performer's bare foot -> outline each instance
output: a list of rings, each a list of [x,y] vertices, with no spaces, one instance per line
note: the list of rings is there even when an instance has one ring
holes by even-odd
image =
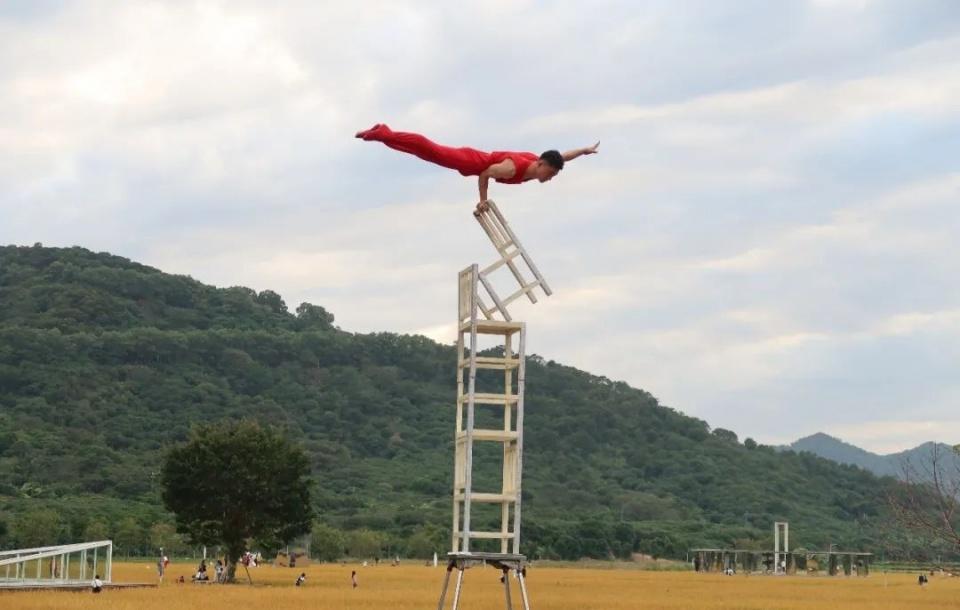
[[[374,126],[367,130],[363,130],[359,131],[355,134],[355,137],[360,139],[367,140],[369,139],[369,136],[379,129],[385,125],[378,123],[374,125]]]
[[[483,202],[478,203],[475,210],[474,215],[478,217],[489,210],[489,204],[485,201],[481,201]]]

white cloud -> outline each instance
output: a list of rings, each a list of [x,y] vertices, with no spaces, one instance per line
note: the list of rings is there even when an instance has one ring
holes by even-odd
[[[829,9],[838,9],[859,11],[863,10],[872,4],[875,4],[875,0],[809,0],[814,6]]]
[[[412,2],[262,4],[222,2],[83,2],[23,19],[0,19],[0,241],[105,249],[206,282],[278,290],[292,308],[305,299],[328,307],[346,330],[416,332],[451,341],[457,270],[496,257],[470,215],[476,183],[383,147],[353,139],[352,133],[377,121],[421,131],[443,143],[493,148],[570,148],[601,139],[601,154],[576,161],[549,185],[494,186],[492,192],[556,292],[536,305],[516,303],[516,314],[528,320],[530,350],[650,390],[667,404],[757,440],[855,426],[850,420],[899,422],[904,409],[919,409],[922,422],[952,422],[960,389],[954,375],[960,346],[958,275],[960,96],[960,17],[927,4],[902,9],[879,2],[791,2],[745,8],[734,4],[608,3],[603,11],[585,11],[580,3],[479,2],[450,6]],[[860,437],[867,448],[895,440]]]
[[[523,127],[530,132],[554,131],[571,124],[583,127],[623,127],[637,123],[659,130],[668,131],[667,138],[683,139],[685,135],[698,144],[706,141],[729,142],[733,136],[750,134],[746,129],[777,122],[787,122],[814,127],[864,119],[873,116],[897,112],[910,112],[932,117],[957,116],[960,112],[955,102],[960,96],[960,84],[954,76],[956,67],[955,54],[960,52],[960,38],[941,52],[945,54],[932,65],[920,67],[914,64],[889,67],[882,76],[872,76],[846,81],[808,79],[742,91],[712,93],[681,101],[655,105],[618,105],[552,114],[530,120]],[[732,121],[732,125],[711,123],[719,119]],[[697,121],[702,122],[702,129],[696,131]],[[669,124],[669,130],[663,128],[664,121]]]
[[[872,329],[873,333],[877,334],[907,336],[923,333],[960,333],[960,309],[943,311],[927,312],[909,312],[891,316],[883,320]]]

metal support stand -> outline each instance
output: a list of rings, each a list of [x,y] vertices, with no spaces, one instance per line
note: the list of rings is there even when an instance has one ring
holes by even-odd
[[[457,581],[450,610],[458,610],[462,588],[462,584],[464,572],[471,567],[489,565],[502,573],[501,580],[504,586],[505,600],[505,606],[507,610],[513,610],[510,586],[511,574],[517,578],[521,594],[522,610],[530,610],[529,600],[525,583],[526,568],[525,564],[526,558],[522,555],[495,553],[449,553],[448,562],[437,610],[445,610],[445,601],[452,570],[457,569]]]

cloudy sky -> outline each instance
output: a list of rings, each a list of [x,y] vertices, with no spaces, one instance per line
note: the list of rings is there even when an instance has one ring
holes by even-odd
[[[380,121],[454,145],[521,150],[568,149],[601,141],[600,154],[576,160],[552,183],[492,187],[491,192],[551,283],[555,296],[513,311],[528,322],[529,351],[649,390],[665,404],[762,442],[784,442],[821,430],[877,452],[900,450],[926,440],[960,441],[960,2],[942,1],[542,2],[500,0],[460,3],[389,1],[169,2],[9,0],[0,3],[0,243],[74,245],[110,252],[219,286],[240,285],[279,291],[292,308],[304,300],[326,306],[344,330],[422,333],[445,342],[452,340],[458,269],[494,260],[494,252],[471,215],[476,183],[382,146],[353,139],[354,132]]]

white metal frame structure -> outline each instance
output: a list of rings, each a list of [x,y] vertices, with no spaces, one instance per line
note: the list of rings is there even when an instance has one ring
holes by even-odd
[[[789,526],[788,522],[774,522],[774,574],[785,574],[787,569],[786,563],[789,552],[788,538],[789,534]],[[783,546],[781,550],[781,531],[782,535]]]
[[[506,607],[511,610],[510,572],[518,579],[523,610],[530,610],[525,581],[525,558],[520,551],[526,324],[512,318],[506,306],[525,295],[533,303],[537,302],[535,291],[539,287],[547,297],[552,293],[547,283],[495,204],[488,200],[486,209],[475,216],[501,257],[483,269],[474,264],[460,272],[458,279],[457,383],[452,534],[452,552],[448,554],[448,563],[438,608],[443,610],[451,575],[455,567],[457,575],[451,610],[458,610],[461,595],[464,570],[479,565],[489,565],[503,572]],[[473,491],[474,445],[477,441],[502,443],[502,471],[500,489]],[[472,509],[474,502],[500,505],[500,527],[498,531],[475,531],[472,525]],[[505,266],[519,285],[519,289],[504,299],[497,294],[488,276]],[[503,409],[502,424],[498,429],[475,429],[477,405]],[[502,391],[492,392],[477,391],[477,372],[484,369],[503,372]],[[498,338],[503,352],[499,355],[480,355],[478,344],[481,336]],[[473,540],[499,540],[501,552],[478,552],[470,547]],[[534,278],[528,281],[520,267],[522,261]],[[488,306],[480,295],[480,285],[492,303]]]
[[[94,576],[100,574],[102,581],[106,584],[112,583],[112,559],[113,543],[109,540],[102,541],[0,551],[0,589],[5,588],[84,586],[89,586]],[[103,564],[99,563],[101,556]]]

